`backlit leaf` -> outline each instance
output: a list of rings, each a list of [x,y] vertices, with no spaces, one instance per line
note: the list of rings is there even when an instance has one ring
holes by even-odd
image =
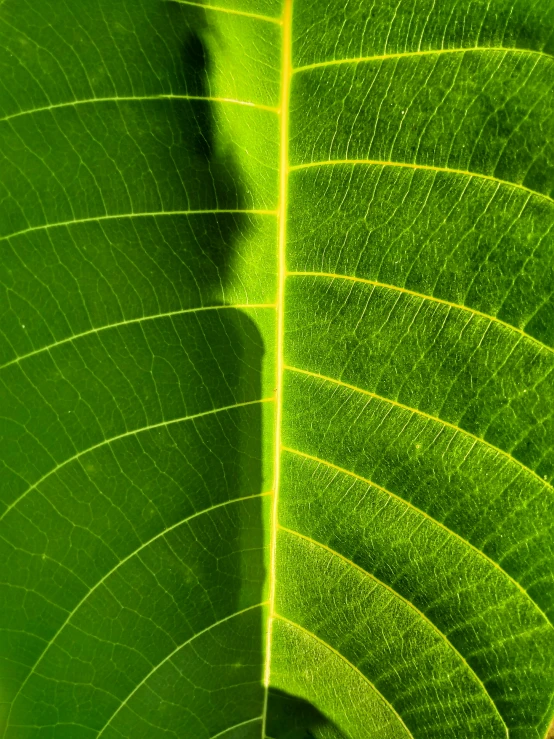
[[[221,0],[203,3],[154,0],[3,0],[0,4],[0,430],[1,436],[0,735],[5,739],[460,739],[545,739],[554,710],[554,10],[553,0]]]

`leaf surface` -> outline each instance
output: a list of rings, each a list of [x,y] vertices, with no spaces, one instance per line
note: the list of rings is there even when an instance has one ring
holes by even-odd
[[[296,739],[545,739],[554,710],[554,258],[554,5],[547,1],[329,0],[222,0],[214,3],[105,0],[84,3],[4,1],[0,8],[2,78],[0,89],[0,235],[1,551],[0,726],[4,739],[156,738]]]

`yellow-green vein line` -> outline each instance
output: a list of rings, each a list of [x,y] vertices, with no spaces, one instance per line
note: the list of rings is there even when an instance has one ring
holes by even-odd
[[[268,309],[276,307],[272,304],[222,304],[224,305],[202,306],[194,308],[184,309],[149,315],[139,317],[120,321],[93,328],[70,336],[19,356],[0,366],[0,371],[12,365],[44,352],[52,350],[57,347],[77,340],[90,335],[97,334],[112,329],[134,324],[188,314],[229,309],[246,310],[253,309]]]
[[[30,670],[11,702],[11,706],[13,706],[17,697],[21,692],[45,654],[71,619],[81,606],[90,596],[95,591],[116,571],[128,561],[155,541],[165,536],[170,532],[198,517],[225,506],[243,501],[263,497],[271,494],[269,493],[262,493],[228,500],[197,512],[179,521],[155,535],[142,544],[121,560],[105,574],[102,577],[80,600],[75,606],[46,645]],[[9,720],[9,713],[6,719],[6,728]]]
[[[8,121],[25,116],[59,109],[75,107],[83,105],[92,105],[100,103],[139,102],[173,100],[179,100],[202,101],[216,103],[229,103],[272,112],[277,114],[280,111],[276,107],[232,98],[208,96],[199,96],[180,94],[168,94],[163,94],[147,96],[121,96],[105,97],[71,100],[31,109],[19,111],[0,118],[0,123]]]
[[[404,498],[371,480],[326,460],[290,447],[282,446],[282,450],[325,466],[340,473],[348,476],[377,489],[409,508],[449,534],[471,549],[481,558],[491,565],[510,581],[524,596],[540,614],[547,624],[551,624],[550,620],[521,584],[512,578],[507,571],[485,553],[463,537]]]
[[[214,735],[211,735],[210,739],[218,739],[233,730],[262,720],[263,716],[257,716],[257,717],[241,722],[230,727]],[[265,605],[264,603],[259,605]]]
[[[149,218],[183,216],[209,215],[226,214],[263,215],[277,216],[279,211],[259,209],[201,209],[196,210],[157,211],[126,213],[107,214],[44,224],[30,227],[13,233],[0,236],[0,241],[7,240],[36,231],[46,230],[53,228],[67,227],[81,224],[123,219],[138,218]]]
[[[304,633],[311,638],[319,643],[342,660],[345,663],[366,682],[379,699],[388,707],[405,729],[408,735],[413,739],[413,735],[408,728],[399,714],[393,706],[376,687],[366,675],[340,652],[318,636],[296,622],[289,619],[280,614],[275,614],[275,617]]]
[[[312,168],[316,168],[328,166],[349,165],[355,166],[360,165],[406,168],[427,171],[440,172],[487,180],[501,185],[521,190],[551,203],[554,203],[554,199],[550,196],[531,189],[521,184],[498,178],[490,175],[453,168],[385,160],[359,159],[341,159],[339,160],[327,160],[295,165],[290,167],[290,171],[297,171]]]
[[[328,546],[308,536],[279,525],[280,529],[311,544],[324,550],[343,561],[347,564],[389,591],[395,597],[402,601],[424,621],[428,624],[431,628],[457,656],[465,665],[467,669],[487,697],[503,725],[506,731],[506,737],[508,737],[508,728],[497,707],[482,681],[460,652],[456,648],[442,631],[421,611],[410,601],[395,590],[368,571],[340,553]]]
[[[212,629],[230,620],[243,614],[266,605],[266,603],[259,603],[236,612],[212,624],[208,627],[202,630],[178,646],[162,660],[151,669],[149,673],[145,676],[129,694],[112,714],[106,723],[97,735],[97,739],[102,735],[111,722],[119,712],[152,675],[182,649],[197,638],[208,632]]]
[[[180,4],[201,8],[201,9],[250,18],[279,25],[282,25],[282,19],[278,17],[267,16],[251,12],[222,7],[204,3],[202,2],[195,2],[192,0],[172,0]]]
[[[261,403],[272,402],[274,397],[267,398],[239,403],[229,406],[222,407],[199,413],[149,425],[114,436],[104,440],[76,454],[60,463],[27,488],[17,499],[12,502],[0,516],[0,521],[32,491],[38,487],[45,480],[69,464],[79,459],[83,456],[104,446],[125,438],[137,435],[143,432],[159,428],[163,428],[180,423],[194,420],[218,413],[232,410],[238,408],[245,407]]]
[[[497,454],[507,458],[513,463],[521,467],[523,471],[535,477],[544,486],[554,491],[554,487],[550,483],[509,453],[493,445],[482,438],[454,424],[415,408],[406,405],[399,402],[339,380],[314,372],[291,366],[285,366],[286,370],[315,378],[325,382],[332,383],[375,399],[389,404],[432,421],[449,428],[456,432],[464,435],[487,447]]]
[[[438,303],[457,310],[464,311],[498,324],[512,332],[517,333],[527,340],[539,346],[540,350],[545,350],[554,354],[554,348],[547,345],[538,339],[529,334],[522,329],[506,322],[494,316],[472,308],[463,304],[459,304],[443,299],[395,285],[374,280],[353,276],[334,273],[309,271],[299,271],[297,272],[289,272],[288,275],[293,276],[300,276],[319,277],[357,282],[398,292],[428,301]]]
[[[543,56],[552,62],[553,56],[540,50],[526,49],[511,47],[490,47],[475,47],[434,49],[392,53],[368,56],[363,56],[329,60],[300,66],[293,69],[293,74],[331,66],[354,64],[376,61],[414,57],[421,57],[446,54],[457,54],[469,52],[487,52],[516,53]]]
[[[285,282],[286,276],[286,226],[289,170],[289,153],[288,149],[290,92],[292,61],[292,0],[285,0],[283,9],[280,109],[279,204],[277,303],[276,313],[276,397],[274,440],[274,473],[273,496],[271,515],[269,580],[269,610],[267,627],[264,675],[264,688],[263,719],[261,730],[262,739],[266,731],[271,666],[273,617],[275,605],[278,509],[280,478],[280,447],[282,420],[283,394],[284,313]]]

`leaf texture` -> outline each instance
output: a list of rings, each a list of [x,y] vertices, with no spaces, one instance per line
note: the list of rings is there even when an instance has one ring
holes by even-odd
[[[1,453],[0,730],[3,739],[147,738],[221,739],[545,739],[554,711],[554,115],[554,4],[549,0],[446,0],[221,0],[211,3],[114,0],[25,2],[6,0],[0,5],[0,209],[0,332]]]

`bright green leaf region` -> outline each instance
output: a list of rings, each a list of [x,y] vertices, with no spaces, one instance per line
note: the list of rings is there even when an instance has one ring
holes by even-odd
[[[0,0],[0,738],[20,739],[545,739],[554,708],[554,0],[86,0]]]

